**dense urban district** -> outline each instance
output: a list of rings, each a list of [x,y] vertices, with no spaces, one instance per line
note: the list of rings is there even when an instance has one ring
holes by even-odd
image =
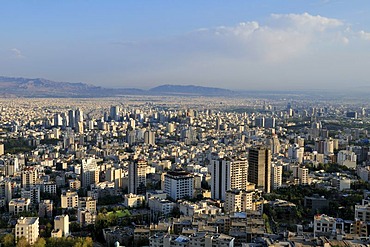
[[[266,246],[370,246],[370,147],[369,143],[370,117],[370,105],[363,102],[303,98],[277,95],[269,99],[260,98],[169,96],[136,96],[89,99],[71,99],[7,98],[0,99],[0,232],[1,246],[148,246],[152,247],[183,246],[201,247]]]

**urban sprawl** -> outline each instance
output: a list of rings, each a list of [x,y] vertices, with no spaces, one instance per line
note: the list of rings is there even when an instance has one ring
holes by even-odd
[[[276,96],[271,99],[219,97],[180,96],[125,96],[114,98],[87,99],[7,98],[0,99],[0,234],[1,246],[141,246],[160,247],[179,246],[188,247],[341,246],[370,246],[370,146],[369,142],[370,118],[370,107],[362,102],[351,101],[302,99]]]

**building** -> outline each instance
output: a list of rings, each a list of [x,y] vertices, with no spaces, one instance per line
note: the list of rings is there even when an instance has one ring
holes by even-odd
[[[81,186],[84,188],[86,188],[92,185],[93,184],[94,185],[99,182],[99,170],[97,165],[97,161],[93,158],[87,158],[89,159],[84,159],[82,160],[81,173]]]
[[[322,214],[323,215],[315,215],[314,218],[314,225],[313,227],[314,237],[321,235],[328,236],[332,235],[341,234],[344,232],[344,223],[342,219],[330,217],[326,215]]]
[[[67,191],[63,191],[61,195],[61,208],[66,208],[70,209],[73,208],[77,208],[78,206],[78,197],[79,199],[77,192]]]
[[[113,167],[107,170],[106,171],[106,181],[110,182],[114,182],[115,186],[115,190],[116,189],[122,188],[122,182],[124,174],[121,168],[115,168]]]
[[[23,212],[28,212],[31,202],[32,201],[28,198],[16,198],[11,200],[10,199],[9,206],[9,213],[15,215],[16,215]]]
[[[164,190],[167,195],[174,200],[182,199],[183,198],[192,198],[194,193],[193,184],[194,186],[194,175],[190,173],[183,171],[168,171],[164,176],[164,183],[165,185]]]
[[[0,156],[3,155],[4,155],[4,149],[5,151],[4,147],[4,144],[2,143],[0,143]]]
[[[211,195],[212,199],[225,200],[226,191],[234,189],[247,190],[248,186],[247,173],[248,175],[248,161],[245,159],[230,159],[222,158],[224,159],[211,160],[210,164],[211,180]]]
[[[39,204],[39,212],[38,214],[40,218],[45,218],[43,217],[50,218],[51,218],[53,213],[53,201],[51,200],[42,200]]]
[[[59,215],[55,217],[54,222],[54,229],[52,233],[52,237],[66,237],[70,234],[69,231],[69,216],[67,215]]]
[[[271,151],[264,147],[257,147],[255,148],[250,148],[249,150],[248,161],[249,165],[248,172],[248,181],[255,184],[257,188],[261,188],[264,192],[269,193],[271,188]]]
[[[357,155],[352,151],[348,150],[340,150],[337,155],[337,163],[340,165],[346,166],[346,167],[354,169],[356,168],[357,159]]]
[[[276,189],[282,186],[282,182],[283,166],[278,164],[272,164],[271,183],[272,189]]]
[[[171,214],[173,210],[176,205],[176,203],[170,201],[165,199],[155,198],[150,198],[148,202],[148,207],[149,205],[151,215],[151,219],[155,222],[159,220],[161,217],[165,217]]]
[[[22,217],[17,220],[17,223],[15,227],[15,239],[17,243],[20,238],[24,237],[30,245],[33,245],[37,240],[39,236],[39,218],[37,217]]]
[[[36,185],[36,183],[38,179],[38,170],[34,167],[25,167],[21,174],[22,184],[22,188],[29,188],[32,186]]]
[[[144,143],[148,145],[155,145],[155,132],[150,130],[148,130],[144,132]]]
[[[91,197],[81,197],[79,198],[78,199],[78,208],[83,208],[94,214],[95,212],[96,214],[96,200]]]
[[[355,219],[358,220],[366,222],[370,222],[370,204],[361,203],[363,204],[361,205],[355,205]]]
[[[145,194],[146,190],[146,178],[147,162],[142,160],[138,160],[140,161],[134,162],[129,164],[129,172],[128,177],[129,183],[128,188],[128,192],[134,194]]]
[[[225,212],[244,212],[248,210],[253,210],[253,198],[255,194],[254,185],[252,183],[249,190],[240,190],[236,189],[227,191],[226,193],[226,197],[224,205],[224,208]]]
[[[39,203],[40,203],[41,198],[40,191],[41,193],[41,189],[40,185],[34,185],[34,186],[23,188],[21,190],[21,197],[24,198],[28,198],[31,200],[31,204],[36,205]]]
[[[128,194],[125,194],[124,197],[124,203],[123,203],[125,207],[137,208],[143,206],[143,203],[145,203],[145,196],[143,195],[130,194],[132,193]]]
[[[57,187],[55,182],[49,181],[51,182],[44,182],[42,186],[43,190],[43,192],[48,193],[52,195],[55,195],[57,191],[56,192]]]
[[[328,207],[329,207],[329,202],[324,196],[320,196],[316,194],[312,196],[305,196],[304,201],[304,207],[311,210],[312,213],[317,213],[315,212],[320,211]]]
[[[77,221],[80,225],[84,226],[92,224],[94,224],[96,219],[96,213],[93,213],[91,212],[85,208],[78,208],[77,217]]]

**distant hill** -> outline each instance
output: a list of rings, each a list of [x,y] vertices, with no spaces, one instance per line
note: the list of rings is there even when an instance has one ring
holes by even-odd
[[[208,87],[199,86],[191,85],[172,85],[166,84],[168,85],[161,85],[150,89],[149,92],[159,93],[164,94],[174,94],[191,95],[195,95],[214,96],[221,96],[230,95],[234,92],[229,90],[220,88]]]
[[[0,76],[0,96],[5,97],[103,97],[119,95],[124,94],[140,94],[144,90],[136,89],[119,89],[105,88],[81,82],[77,83],[65,82],[57,82],[41,78],[32,78],[12,77],[8,77]]]
[[[216,96],[220,96],[231,95],[233,92],[229,90],[218,88],[189,85],[184,86],[180,85],[163,85],[147,90],[132,88],[106,88],[80,82],[79,83],[63,82],[57,82],[41,78],[6,77],[4,76],[0,76],[0,97],[104,97],[126,95],[193,95]]]

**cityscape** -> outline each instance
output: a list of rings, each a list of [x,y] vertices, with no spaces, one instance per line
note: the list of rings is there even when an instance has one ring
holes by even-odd
[[[1,99],[0,151],[1,191],[0,198],[2,214],[1,222],[4,247],[23,242],[36,246],[71,246],[81,241],[82,246],[191,246],[295,246],[331,244],[367,245],[368,237],[370,176],[368,131],[370,127],[369,106],[361,102],[348,104],[338,101],[324,101],[276,99],[184,96],[133,96],[117,98],[76,99],[22,98]]]
[[[0,28],[1,32],[0,49],[0,247],[239,247],[370,246],[370,79],[368,71],[370,64],[370,2],[365,0],[334,0],[270,1],[266,0],[202,1],[116,1],[42,1],[1,1]]]

